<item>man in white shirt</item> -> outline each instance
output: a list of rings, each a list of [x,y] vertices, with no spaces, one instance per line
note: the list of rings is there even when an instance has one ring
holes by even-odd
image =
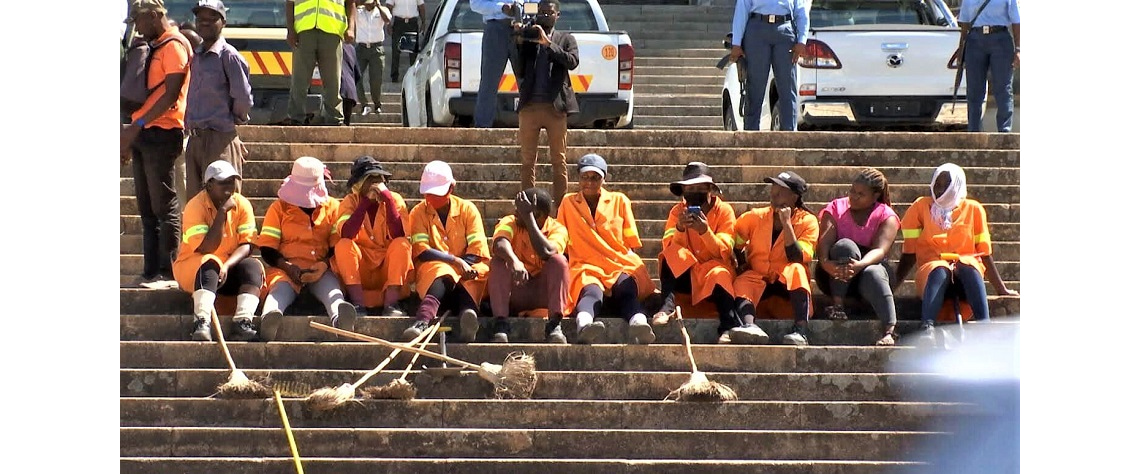
[[[394,83],[399,81],[400,59],[398,45],[399,39],[404,33],[413,32],[420,33],[420,18],[426,18],[426,8],[423,0],[386,0],[386,4],[391,8],[393,17],[391,33],[392,38],[391,45],[391,78]],[[415,54],[409,53],[409,66],[414,60]]]
[[[356,53],[358,66],[361,76],[356,86],[360,103],[364,105],[362,115],[367,115],[371,112],[379,113],[381,109],[382,85],[382,76],[384,68],[384,52],[382,43],[385,39],[385,32],[392,19],[390,11],[384,6],[378,4],[377,0],[363,0],[356,10]],[[373,107],[368,107],[365,98],[364,77],[368,77],[369,91]]]

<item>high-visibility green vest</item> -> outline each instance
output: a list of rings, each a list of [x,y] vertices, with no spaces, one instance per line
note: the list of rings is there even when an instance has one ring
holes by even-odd
[[[297,33],[315,28],[341,37],[347,29],[347,18],[345,12],[344,0],[299,0],[294,5],[294,28]]]

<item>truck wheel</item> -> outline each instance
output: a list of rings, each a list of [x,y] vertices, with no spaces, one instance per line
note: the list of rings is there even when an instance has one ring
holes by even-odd
[[[401,112],[402,124],[405,128],[410,126],[410,120],[409,120],[407,107],[405,94],[401,93]]]
[[[770,107],[771,110],[770,115],[771,118],[769,127],[771,131],[777,131],[781,130],[781,116],[780,116],[778,104],[772,104]]]
[[[723,129],[727,131],[737,131],[738,128],[733,115],[730,102],[726,97],[722,102],[722,121]]]
[[[436,123],[435,125],[432,109],[432,102],[429,94],[425,94],[425,107],[426,127],[437,127]]]

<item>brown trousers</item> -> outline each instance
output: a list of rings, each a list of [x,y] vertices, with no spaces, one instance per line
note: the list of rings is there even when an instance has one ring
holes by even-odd
[[[209,129],[192,129],[185,148],[186,186],[187,201],[197,194],[204,186],[203,178],[205,170],[213,161],[224,160],[232,164],[241,177],[245,158],[242,144],[236,132],[222,132]],[[237,192],[241,193],[241,180],[237,181]]]
[[[488,283],[492,312],[494,317],[506,317],[511,315],[511,310],[515,313],[543,308],[547,309],[550,315],[563,315],[568,302],[569,278],[569,266],[565,257],[559,253],[552,256],[545,262],[541,271],[536,274],[531,274],[529,279],[521,286],[515,286],[509,264],[505,260],[496,257],[491,262],[488,279]]]
[[[546,129],[552,170],[553,189],[551,194],[554,204],[558,206],[567,188],[567,171],[566,160],[567,138],[567,114],[556,110],[552,103],[529,103],[519,111],[519,139],[521,151],[521,185],[522,191],[535,186],[539,134],[541,129]]]

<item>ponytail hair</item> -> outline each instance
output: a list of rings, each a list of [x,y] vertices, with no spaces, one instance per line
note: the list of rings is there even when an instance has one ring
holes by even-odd
[[[889,184],[884,174],[880,171],[874,168],[863,168],[853,181],[853,183],[862,184],[867,186],[880,195],[877,201],[888,206],[891,205],[889,189]]]

